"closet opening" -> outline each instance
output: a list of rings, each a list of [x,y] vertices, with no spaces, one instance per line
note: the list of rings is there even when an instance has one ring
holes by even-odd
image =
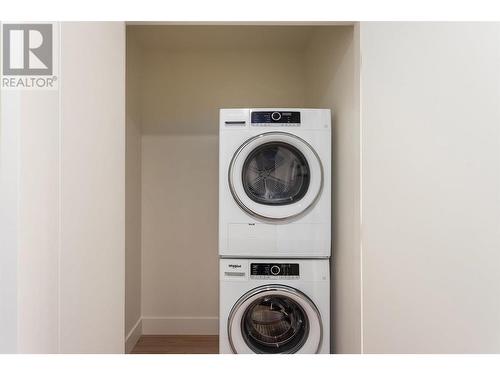
[[[125,352],[159,352],[218,353],[217,336],[219,327],[218,189],[218,150],[219,108],[326,108],[332,111],[332,221],[331,302],[332,352],[341,351],[344,343],[359,338],[358,328],[352,326],[352,314],[359,314],[359,263],[354,259],[355,237],[353,233],[359,208],[359,42],[355,24],[307,25],[185,25],[131,24],[127,26],[126,83],[126,251]]]

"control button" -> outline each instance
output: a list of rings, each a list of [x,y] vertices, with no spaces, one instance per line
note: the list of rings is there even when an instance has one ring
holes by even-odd
[[[280,272],[280,268],[279,266],[273,265],[270,270],[271,274],[274,275],[278,275]]]
[[[281,113],[277,112],[273,112],[271,115],[272,120],[277,121],[279,121],[281,118]]]

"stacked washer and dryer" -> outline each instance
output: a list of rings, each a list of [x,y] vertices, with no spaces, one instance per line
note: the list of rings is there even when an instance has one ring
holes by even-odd
[[[220,353],[330,353],[330,286],[329,261],[331,250],[331,110],[317,109],[221,109],[220,115],[219,160],[219,241],[220,271]]]

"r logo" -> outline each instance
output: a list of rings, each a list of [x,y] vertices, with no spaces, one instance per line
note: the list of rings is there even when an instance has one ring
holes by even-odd
[[[4,24],[2,32],[3,38],[3,75],[33,75],[37,76],[48,75],[52,75],[53,68],[52,59],[53,44],[52,33],[52,24]]]

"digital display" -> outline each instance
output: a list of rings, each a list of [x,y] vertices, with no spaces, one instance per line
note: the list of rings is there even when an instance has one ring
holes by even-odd
[[[251,123],[257,123],[261,124],[266,123],[287,123],[300,124],[301,121],[300,112],[283,111],[256,111],[251,114]]]
[[[251,276],[299,276],[299,264],[288,263],[284,264],[280,263],[251,263],[250,272]]]

